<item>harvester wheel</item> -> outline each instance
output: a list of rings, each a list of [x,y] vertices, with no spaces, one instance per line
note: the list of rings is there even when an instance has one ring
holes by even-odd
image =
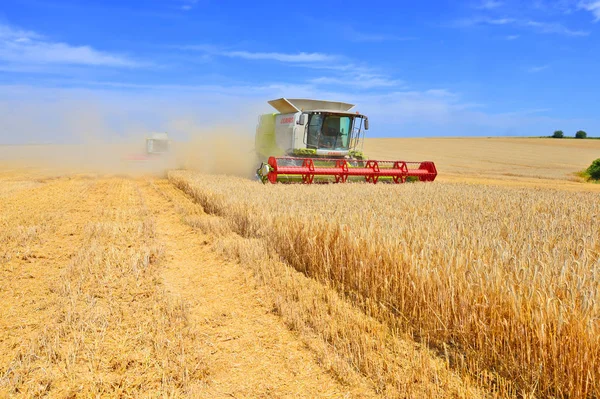
[[[269,164],[263,162],[260,166],[256,171],[256,177],[265,185],[268,181],[268,174],[271,170],[271,168]]]

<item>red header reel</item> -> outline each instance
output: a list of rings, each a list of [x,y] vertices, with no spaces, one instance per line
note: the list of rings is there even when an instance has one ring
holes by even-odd
[[[362,177],[367,182],[375,184],[379,181],[388,181],[396,184],[406,182],[409,178],[425,182],[433,182],[438,174],[434,163],[430,161],[417,162],[364,160],[330,159],[281,157],[270,157],[267,165],[263,165],[258,171],[263,180],[273,183],[281,182],[310,184],[315,182],[326,183],[330,182],[343,183],[349,180],[360,181]]]

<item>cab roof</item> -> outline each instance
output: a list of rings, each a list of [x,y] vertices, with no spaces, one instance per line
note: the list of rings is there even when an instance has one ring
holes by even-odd
[[[268,101],[268,103],[281,113],[294,113],[302,111],[333,112],[335,112],[351,114],[350,110],[355,106],[353,104],[323,100],[303,99],[291,99],[281,98],[279,99]]]
[[[324,113],[339,114],[343,115],[360,116],[365,116],[357,112],[347,111],[338,111],[327,109],[319,109],[317,110],[312,110],[304,111],[311,113]]]
[[[147,139],[158,140],[169,140],[168,134],[167,133],[157,132],[158,133],[154,133]]]

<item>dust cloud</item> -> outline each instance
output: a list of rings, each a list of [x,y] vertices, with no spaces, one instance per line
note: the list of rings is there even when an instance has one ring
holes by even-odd
[[[145,153],[145,139],[142,135],[136,144],[133,140],[115,140],[110,142],[100,141],[72,144],[22,145],[0,146],[0,168],[23,168],[43,170],[51,174],[65,174],[88,173],[124,175],[137,176],[147,174],[163,174],[165,170],[177,166],[171,154],[164,157],[147,157]]]
[[[100,91],[51,89],[14,88],[5,96],[0,92],[0,169],[23,168],[42,169],[54,175],[81,173],[129,175],[164,175],[168,170],[185,168],[213,174],[224,174],[252,178],[258,165],[254,150],[254,134],[257,116],[265,107],[262,101],[233,96],[201,95],[195,96],[189,93],[116,93]],[[157,155],[146,154],[146,139],[154,134],[167,132],[172,145],[169,153]]]
[[[249,178],[253,177],[258,166],[258,160],[255,154],[253,133],[248,131],[248,126],[230,125],[215,125],[208,127],[190,127],[184,130],[189,134],[189,140],[174,144],[174,150],[178,165],[182,168],[200,171],[204,173],[232,175]]]
[[[78,139],[78,144],[14,145],[0,146],[0,169],[10,167],[42,169],[53,174],[93,173],[135,176],[148,175],[165,175],[168,170],[177,169],[189,169],[211,174],[233,175],[253,179],[258,162],[254,150],[254,135],[249,126],[240,126],[219,124],[203,127],[188,122],[176,121],[166,125],[171,129],[165,129],[171,141],[170,152],[162,154],[146,154],[146,138],[151,137],[155,131],[139,132],[130,132],[126,137],[117,137],[100,129],[86,130]]]
[[[182,140],[171,139],[171,147],[169,152],[164,154],[146,154],[146,137],[150,137],[152,133],[135,135],[122,139],[104,140],[96,139],[77,144],[21,145],[0,146],[0,168],[9,167],[44,169],[56,174],[83,173],[114,174],[135,176],[146,175],[163,175],[170,169],[187,169],[196,170],[204,173],[232,175],[248,178],[253,178],[257,166],[253,138],[229,126],[216,126],[212,128],[196,129],[189,134],[189,138]]]

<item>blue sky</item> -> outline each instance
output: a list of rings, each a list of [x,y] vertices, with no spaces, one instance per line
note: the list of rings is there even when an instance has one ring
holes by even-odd
[[[147,130],[168,130],[184,136],[188,129],[225,124],[246,127],[251,133],[258,113],[271,111],[265,101],[279,97],[309,97],[353,102],[359,111],[370,115],[371,136],[484,136],[547,135],[557,128],[570,135],[580,128],[600,137],[600,0],[517,1],[499,0],[398,2],[306,1],[297,3],[196,0],[155,0],[147,1],[3,0],[0,6],[0,143],[27,142],[62,142],[85,135],[116,136]]]

